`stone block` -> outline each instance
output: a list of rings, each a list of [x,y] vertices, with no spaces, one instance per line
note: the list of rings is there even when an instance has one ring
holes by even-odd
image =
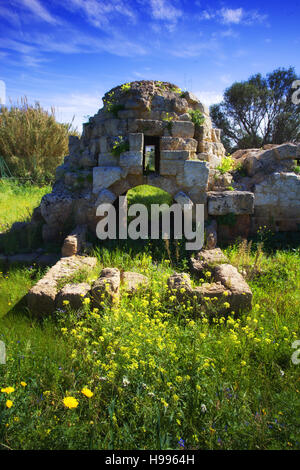
[[[193,187],[200,191],[205,191],[206,187],[207,189],[209,171],[209,167],[208,163],[196,160],[192,160],[188,161],[185,161],[184,165],[183,180],[183,186],[188,187]]]
[[[104,189],[100,191],[95,202],[95,207],[97,208],[99,205],[104,204],[113,204],[117,197],[113,192],[106,189]]]
[[[147,285],[149,282],[149,278],[141,274],[133,272],[123,272],[121,276],[121,281],[124,285],[124,290],[129,293],[133,293],[137,291],[139,287]]]
[[[127,168],[129,169],[133,167],[138,167],[142,168],[143,162],[143,152],[141,151],[134,151],[136,152],[130,151],[125,152],[121,153],[120,158],[120,166],[123,168]]]
[[[116,136],[123,135],[127,133],[127,122],[126,120],[116,119],[109,119],[105,121],[104,120],[105,132],[108,136]]]
[[[195,126],[192,122],[184,121],[171,121],[171,134],[173,137],[192,138],[194,137]]]
[[[175,160],[188,160],[189,156],[190,156],[190,152],[185,150],[180,150],[182,151],[176,150],[171,150],[173,151],[167,150],[162,150],[161,153],[161,159],[166,160],[174,161]]]
[[[183,161],[175,160],[161,160],[160,163],[160,174],[164,176],[175,176],[183,171],[184,163]]]
[[[106,166],[104,167],[93,167],[93,193],[99,193],[103,189],[109,188],[110,186],[121,178],[121,167]]]
[[[179,191],[174,197],[175,202],[181,205],[181,206],[184,210],[184,206],[187,205],[190,207],[193,206],[193,202],[183,191]]]
[[[143,133],[129,133],[129,148],[131,152],[143,152],[144,144],[144,137]]]
[[[242,276],[235,267],[229,264],[222,264],[214,268],[214,276],[216,280],[222,283],[225,287],[231,291],[231,296],[229,301],[230,305],[230,308],[236,312],[240,312],[242,310],[250,310],[252,305],[252,293],[249,286]]]
[[[192,138],[183,139],[185,138],[174,137],[164,136],[163,138],[162,136],[160,143],[160,147],[161,151],[194,151],[194,153],[197,149],[198,144],[197,140],[196,140]]]
[[[107,166],[118,166],[119,164],[119,157],[111,154],[112,153],[100,153],[98,157],[98,166],[104,167]]]
[[[120,271],[116,268],[106,268],[102,270],[99,278],[94,282],[92,286],[91,293],[92,301],[94,306],[99,306],[100,303],[107,298],[112,301],[116,301],[119,299],[120,279]]]
[[[249,214],[253,214],[254,210],[254,194],[250,192],[244,191],[226,191],[222,192],[208,192],[208,214],[216,216],[219,215],[225,215],[231,213],[238,215]]]
[[[66,308],[64,301],[69,302],[68,306],[72,309],[77,310],[82,308],[83,299],[87,297],[90,290],[90,285],[87,283],[80,283],[78,284],[68,284],[61,289],[57,295],[56,304],[57,308]]]
[[[163,136],[165,128],[165,123],[159,120],[134,119],[136,120],[128,120],[128,129],[129,133],[143,133],[144,135],[153,136]]]

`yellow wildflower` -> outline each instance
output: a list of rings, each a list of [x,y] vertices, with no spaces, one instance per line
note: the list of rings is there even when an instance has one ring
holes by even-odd
[[[14,392],[16,390],[12,387],[5,387],[7,388],[2,388],[1,391],[3,393],[9,394]]]
[[[79,403],[78,400],[73,397],[69,396],[63,399],[63,402],[66,407],[70,409],[75,408],[77,407]]]
[[[81,391],[81,393],[85,395],[86,397],[91,398],[94,394],[91,390],[87,388],[83,388]]]
[[[13,406],[13,402],[11,400],[7,400],[6,402],[6,406],[7,408],[11,408]]]

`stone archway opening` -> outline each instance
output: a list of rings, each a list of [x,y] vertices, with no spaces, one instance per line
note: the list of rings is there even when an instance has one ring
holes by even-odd
[[[154,174],[159,174],[160,168],[160,138],[157,136],[144,136],[143,160],[143,175]]]

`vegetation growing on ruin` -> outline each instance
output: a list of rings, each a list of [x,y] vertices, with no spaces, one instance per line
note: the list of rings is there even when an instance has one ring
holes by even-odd
[[[204,124],[205,119],[204,115],[199,111],[201,110],[191,110],[191,108],[188,112],[190,116],[192,121],[195,125],[200,126]]]

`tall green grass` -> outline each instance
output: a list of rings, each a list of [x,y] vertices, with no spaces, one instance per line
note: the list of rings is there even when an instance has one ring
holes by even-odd
[[[51,187],[46,185],[41,187],[29,183],[21,184],[16,180],[8,178],[0,179],[0,233],[9,229],[14,222],[28,221],[32,214],[33,209],[38,206],[43,195],[51,191]]]

